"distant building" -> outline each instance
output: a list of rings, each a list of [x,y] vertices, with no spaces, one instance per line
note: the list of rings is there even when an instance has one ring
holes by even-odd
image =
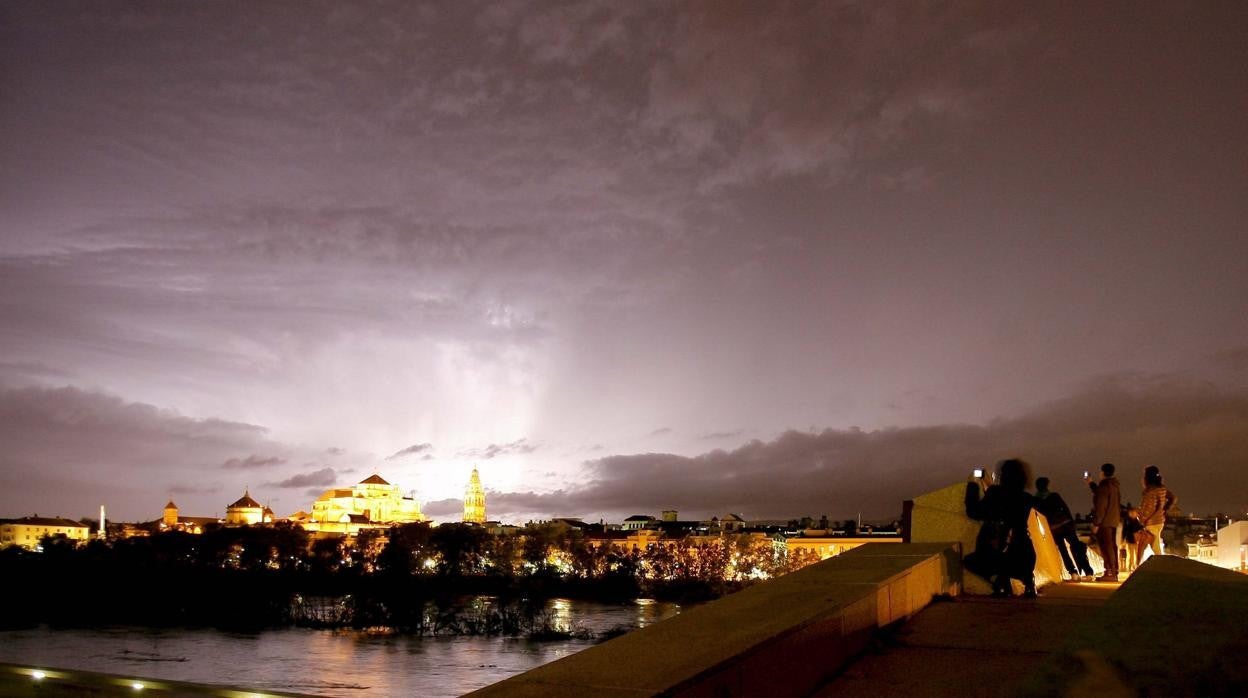
[[[268,518],[264,512],[268,509],[249,496],[249,492],[245,491],[242,497],[227,507],[225,521],[226,525],[254,525],[264,523],[272,522],[272,512],[268,511]]]
[[[549,520],[535,522],[531,521],[526,524],[526,528],[541,526],[547,526],[559,531],[562,535],[575,531],[583,533],[599,528],[593,524],[588,523],[577,517],[556,517]]]
[[[84,542],[88,540],[91,526],[60,517],[42,517],[34,516],[0,522],[0,547],[18,546],[31,550],[39,549],[42,539],[47,536],[64,536],[71,541]]]
[[[469,523],[486,524],[486,509],[485,494],[479,476],[478,470],[474,467],[471,473],[465,493],[463,515],[462,521]]]
[[[586,544],[594,548],[605,547],[619,553],[628,554],[634,552],[643,552],[657,544],[664,538],[663,534],[660,530],[645,528],[639,528],[626,531],[608,531],[587,535],[585,539]]]
[[[389,483],[378,475],[374,474],[349,488],[335,488],[324,491],[313,504],[311,514],[301,511],[289,517],[290,521],[301,525],[308,531],[354,535],[364,528],[384,528],[392,525],[425,521],[418,502],[412,496],[404,496],[398,486]]]
[[[723,532],[728,533],[743,530],[746,526],[746,521],[740,514],[730,513],[719,519],[719,526]]]
[[[1248,569],[1248,520],[1231,523],[1217,531],[1217,564],[1222,567],[1230,569],[1244,570]]]
[[[181,516],[176,504],[171,500],[164,507],[162,517],[157,527],[153,527],[149,524],[142,524],[142,527],[151,528],[155,530],[174,530],[197,534],[202,533],[204,528],[209,525],[222,523],[218,517],[201,517]],[[133,530],[123,529],[121,537],[131,537],[142,534],[137,528]]]
[[[1219,558],[1219,545],[1212,536],[1197,536],[1195,542],[1187,542],[1187,558],[1191,560],[1195,560],[1207,563],[1213,565],[1217,565]]]
[[[785,546],[790,553],[800,550],[808,551],[815,554],[821,560],[841,554],[867,543],[902,543],[901,535],[895,533],[891,535],[865,536],[824,535],[788,537],[785,541]]]
[[[653,516],[645,515],[632,515],[625,519],[621,526],[622,530],[631,531],[644,529],[652,527],[656,520]]]

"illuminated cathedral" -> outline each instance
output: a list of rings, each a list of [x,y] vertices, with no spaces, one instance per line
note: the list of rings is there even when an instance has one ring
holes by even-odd
[[[307,530],[315,532],[354,534],[365,528],[385,527],[390,525],[426,521],[418,502],[412,497],[403,495],[399,487],[389,483],[378,475],[374,474],[350,488],[332,488],[322,493],[313,504],[311,513],[299,512],[291,516],[290,520],[301,525]]]
[[[464,500],[463,521],[469,523],[484,524],[486,520],[485,494],[480,479],[478,471],[474,466],[467,486]]]

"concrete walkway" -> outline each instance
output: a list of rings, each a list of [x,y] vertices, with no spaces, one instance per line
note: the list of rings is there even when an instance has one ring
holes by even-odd
[[[1041,598],[1032,600],[963,596],[950,600],[935,602],[893,633],[882,636],[868,652],[813,695],[820,697],[905,695],[912,696],[991,696],[1016,695],[1018,684],[1058,650],[1077,625],[1094,613],[1120,585],[1107,583],[1055,584],[1041,590]]]

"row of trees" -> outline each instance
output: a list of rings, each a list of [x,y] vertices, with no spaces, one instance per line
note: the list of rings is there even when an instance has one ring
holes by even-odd
[[[63,539],[45,539],[41,554],[10,547],[0,552],[0,578],[12,580],[19,603],[0,610],[0,624],[15,625],[43,622],[70,624],[210,625],[242,629],[297,623],[296,598],[351,599],[343,623],[424,628],[431,604],[442,611],[463,607],[464,599],[477,594],[529,603],[556,596],[621,601],[642,596],[688,601],[711,599],[759,579],[777,576],[815,560],[812,554],[791,555],[769,538],[738,534],[715,538],[664,540],[643,550],[621,550],[555,524],[531,526],[518,535],[491,535],[481,527],[465,524],[430,525],[419,523],[363,533],[354,539],[313,539],[299,526],[210,527],[199,535],[175,532],[77,546]]]

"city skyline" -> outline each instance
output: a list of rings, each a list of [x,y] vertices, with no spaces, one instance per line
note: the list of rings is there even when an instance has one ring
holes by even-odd
[[[1248,461],[1248,147],[1247,10],[1231,3],[1004,8],[991,3],[721,3],[387,3],[367,11],[334,3],[124,5],[67,2],[0,6],[0,417],[0,516],[92,516],[102,502],[121,520],[155,519],[169,494],[189,512],[212,513],[245,489],[285,516],[321,490],[378,472],[412,490],[431,519],[455,518],[471,468],[480,466],[491,518],[616,517],[674,508],[694,514],[895,518],[903,501],[1009,457],[1023,457],[1082,510],[1081,472],[1114,461],[1130,500],[1144,465],[1159,464],[1187,512],[1248,512],[1242,468]]]

